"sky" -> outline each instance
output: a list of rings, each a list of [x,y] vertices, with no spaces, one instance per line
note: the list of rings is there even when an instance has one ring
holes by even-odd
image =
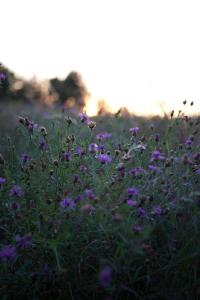
[[[105,99],[112,110],[116,111],[119,107],[124,106],[138,114],[157,114],[161,112],[161,105],[165,111],[182,109],[182,100],[195,101],[194,106],[187,109],[200,112],[200,44],[199,40],[200,22],[200,1],[190,0],[5,0],[0,0],[0,61],[20,76],[27,78],[35,76],[39,79],[45,79],[56,77],[63,79],[73,70],[80,72],[88,89],[92,96],[87,108],[90,115],[95,114],[97,99]]]

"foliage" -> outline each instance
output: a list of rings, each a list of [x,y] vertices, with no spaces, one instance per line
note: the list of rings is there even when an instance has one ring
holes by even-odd
[[[199,124],[199,118],[190,118],[179,112],[176,116],[151,124],[153,120],[142,123],[136,123],[133,117],[124,119],[121,115],[99,117],[92,120],[82,113],[78,119],[63,113],[62,119],[56,118],[40,119],[39,124],[29,117],[19,116],[19,124],[13,134],[4,133],[1,138],[0,172],[0,260],[0,291],[1,299],[194,299],[199,297],[200,225],[200,163],[199,142],[197,135]]]

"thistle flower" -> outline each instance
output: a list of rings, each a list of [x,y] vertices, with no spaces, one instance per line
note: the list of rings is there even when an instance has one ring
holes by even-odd
[[[70,153],[65,151],[62,151],[61,155],[60,153],[60,157],[61,161],[70,161],[71,159]]]
[[[66,211],[73,210],[75,207],[76,206],[74,200],[73,200],[69,198],[65,198],[60,202],[60,206],[63,211]]]
[[[17,185],[13,185],[13,186],[10,191],[9,194],[11,196],[17,197],[21,197],[25,194],[24,193],[21,187]]]
[[[137,233],[141,232],[143,230],[143,226],[139,224],[135,224],[133,227],[133,230]]]
[[[3,260],[1,261],[7,262],[16,256],[16,247],[11,245],[7,245],[3,247],[0,251],[0,258]]]
[[[20,248],[27,248],[31,246],[32,246],[32,237],[30,235],[26,235],[22,237],[19,235],[17,235],[15,239],[16,239],[16,246]]]
[[[112,162],[112,159],[109,155],[105,154],[100,154],[95,157],[100,161],[101,164],[108,164]]]
[[[96,138],[100,141],[106,139],[108,139],[112,137],[112,134],[110,133],[100,133],[96,135]]]
[[[39,142],[39,149],[43,151],[47,150],[48,149],[48,145],[45,140],[43,140]]]
[[[129,199],[125,202],[130,206],[137,206],[137,201],[130,199]]]
[[[154,206],[153,209],[153,214],[157,216],[161,216],[163,212],[162,208],[158,205],[159,206]]]
[[[2,177],[0,177],[0,186],[4,184],[6,181],[6,179]]]
[[[164,160],[165,158],[162,154],[161,156],[161,152],[157,150],[155,150],[152,152],[151,161],[153,161]]]
[[[88,116],[84,113],[80,113],[79,116],[80,119],[82,123],[88,123],[90,120]]]
[[[141,175],[144,174],[145,170],[141,167],[135,167],[137,168],[130,169],[128,172],[128,174],[136,177]]]
[[[11,205],[11,208],[14,210],[18,210],[20,207],[19,203],[15,202],[14,201]]]
[[[83,156],[85,153],[84,149],[83,149],[79,147],[78,146],[75,150],[75,155],[78,156]]]
[[[99,275],[99,280],[100,284],[104,287],[108,287],[111,284],[112,280],[112,270],[110,266],[105,266],[100,270]]]
[[[40,131],[43,136],[45,137],[47,135],[47,131],[45,127],[41,126],[43,127],[40,127]]]
[[[145,217],[146,215],[146,210],[144,208],[140,207],[138,209],[138,217]]]
[[[132,136],[136,136],[139,130],[139,127],[132,127],[134,128],[129,128],[129,132],[130,132],[134,135]]]
[[[0,164],[4,164],[5,162],[5,160],[2,154],[0,152]]]
[[[85,191],[85,195],[91,200],[95,200],[96,198],[96,197],[91,189],[86,189]]]
[[[21,160],[24,165],[30,158],[30,156],[26,154],[22,154],[21,156]]]
[[[90,144],[88,147],[88,151],[91,153],[96,153],[98,150],[98,145],[94,143]]]
[[[6,74],[4,72],[0,72],[0,82],[1,82],[5,81],[6,78]]]
[[[80,183],[81,181],[80,180],[80,176],[78,175],[74,175],[73,183],[76,184],[76,183]]]
[[[154,173],[161,171],[160,170],[157,166],[151,165],[148,166],[151,172],[152,171]]]
[[[193,142],[194,141],[190,138],[188,138],[185,142],[186,147],[187,146],[191,146]]]
[[[127,190],[127,194],[130,196],[137,196],[139,193],[138,189],[134,187],[129,188]]]
[[[92,121],[90,121],[86,124],[88,124],[88,126],[91,130],[96,126],[96,122]]]

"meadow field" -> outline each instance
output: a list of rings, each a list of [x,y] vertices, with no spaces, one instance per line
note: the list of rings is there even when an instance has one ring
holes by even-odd
[[[173,300],[200,299],[200,143],[199,134],[200,118],[188,116],[183,111],[193,103],[180,104],[181,111],[176,111],[164,117],[144,118],[119,112],[113,115],[106,114],[91,118],[83,113],[76,116],[67,111],[16,109],[1,107],[0,164],[0,300],[16,299],[69,299],[73,300],[96,299],[110,300],[143,299],[151,300],[160,299]]]

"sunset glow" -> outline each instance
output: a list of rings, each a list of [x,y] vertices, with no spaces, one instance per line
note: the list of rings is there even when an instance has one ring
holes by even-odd
[[[162,110],[181,109],[182,100],[194,101],[195,105],[188,109],[192,112],[200,111],[200,55],[199,30],[200,26],[199,9],[199,2],[194,0],[187,1],[181,0],[166,1],[162,0],[124,0],[56,0],[33,0],[8,0],[0,1],[1,19],[1,38],[0,61],[20,76],[28,78],[35,76],[42,80],[54,77],[65,78],[72,69],[80,72],[92,96],[87,106],[88,115],[94,115],[97,110],[96,104],[99,99],[106,99],[111,111],[115,111],[123,106],[139,114],[163,114]]]

